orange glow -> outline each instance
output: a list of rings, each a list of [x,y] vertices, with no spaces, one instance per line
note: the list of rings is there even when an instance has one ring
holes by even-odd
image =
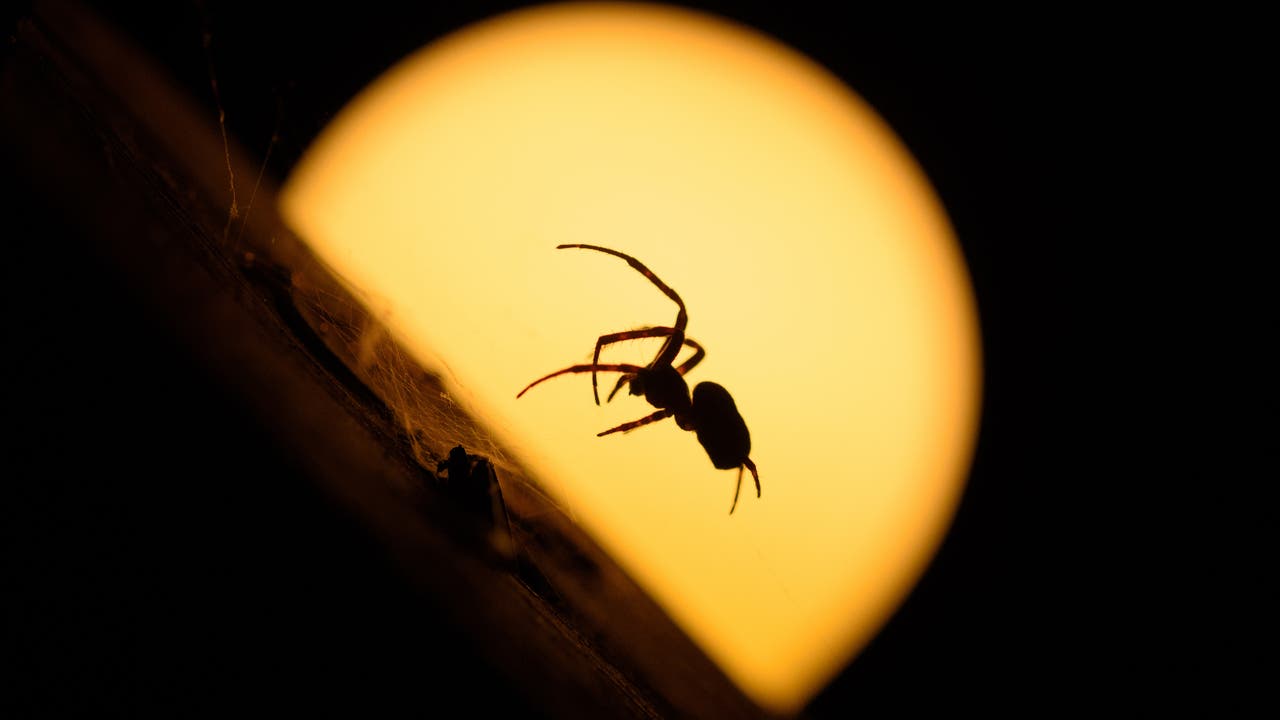
[[[922,572],[950,520],[966,475],[976,429],[980,372],[976,315],[967,276],[946,216],[919,168],[888,128],[862,100],[811,61],[747,29],[688,11],[631,5],[566,5],[523,11],[467,29],[404,60],[349,105],[309,152],[286,185],[282,207],[294,228],[362,294],[427,367],[441,371],[457,399],[487,421],[555,496],[753,699],[775,712],[796,712],[879,628]],[[675,305],[620,259],[592,251],[553,249],[562,242],[601,245],[634,255],[682,296],[689,310],[688,334],[707,348],[707,359],[689,374],[690,385],[709,379],[729,389],[750,429],[764,495],[757,500],[748,474],[736,512],[728,515],[737,472],[715,470],[695,437],[670,421],[599,439],[595,433],[652,412],[643,399],[625,396],[599,408],[592,403],[589,375],[557,377],[516,400],[516,392],[548,372],[589,361],[598,335],[675,321]],[[604,362],[646,364],[662,342],[651,338],[607,349]]]

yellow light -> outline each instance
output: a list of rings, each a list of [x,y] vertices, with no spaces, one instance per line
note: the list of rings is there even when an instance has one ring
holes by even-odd
[[[427,367],[441,370],[457,397],[485,420],[546,487],[751,697],[778,713],[796,712],[872,636],[919,576],[943,535],[964,482],[977,425],[980,368],[976,316],[965,269],[946,216],[919,168],[878,116],[848,89],[808,59],[752,31],[704,15],[656,6],[575,4],[522,11],[469,28],[406,59],[359,96],[327,129],[289,179],[282,200],[287,219],[369,302]],[[601,408],[592,404],[589,375],[557,377],[516,400],[517,391],[549,372],[590,360],[597,336],[675,321],[676,306],[621,259],[586,250],[555,250],[563,242],[602,245],[633,255],[682,295],[689,310],[688,334],[709,350],[689,381],[716,381],[731,392],[750,429],[764,494],[757,500],[748,474],[735,514],[728,514],[737,472],[715,470],[696,439],[670,421],[599,439],[595,433],[652,412],[644,400],[626,395]],[[646,364],[662,342],[651,338],[607,349],[604,362]]]

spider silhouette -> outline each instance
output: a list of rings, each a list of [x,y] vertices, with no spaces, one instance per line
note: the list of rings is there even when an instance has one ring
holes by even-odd
[[[751,471],[759,498],[761,487],[756,466],[750,458],[750,434],[728,391],[717,383],[701,382],[690,392],[683,376],[706,357],[704,347],[685,335],[689,315],[680,296],[637,259],[621,252],[598,246],[583,244],[563,244],[556,249],[578,248],[598,251],[623,259],[678,305],[678,315],[672,327],[648,327],[600,336],[597,341],[592,363],[571,366],[537,379],[518,393],[517,399],[541,382],[566,374],[591,372],[595,404],[600,405],[597,378],[598,372],[615,372],[622,373],[606,401],[610,401],[625,384],[631,395],[643,397],[658,410],[646,416],[599,433],[598,437],[620,432],[625,433],[672,416],[682,430],[694,432],[716,469],[739,469],[738,478],[730,514],[736,509],[744,468]],[[665,341],[653,361],[645,366],[630,364],[603,364],[598,361],[605,346],[629,340],[664,336]],[[677,367],[674,362],[681,349],[687,344],[695,353]]]

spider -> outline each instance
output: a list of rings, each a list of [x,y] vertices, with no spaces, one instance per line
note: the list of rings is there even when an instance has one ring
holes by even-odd
[[[599,246],[583,244],[562,244],[557,249],[577,248],[593,250],[622,258],[677,304],[678,314],[673,327],[648,327],[600,336],[597,341],[592,363],[575,365],[549,374],[534,381],[517,394],[517,399],[540,383],[565,374],[591,372],[594,403],[600,404],[597,379],[598,372],[615,372],[622,373],[605,402],[611,401],[624,385],[628,385],[630,395],[643,397],[658,410],[646,416],[599,433],[598,437],[633,430],[672,416],[682,430],[694,432],[716,469],[739,469],[737,484],[730,514],[736,510],[744,469],[751,470],[759,498],[761,487],[756,466],[750,458],[750,434],[728,391],[717,383],[701,382],[690,392],[683,376],[706,357],[704,348],[684,334],[689,319],[686,307],[678,294],[637,259],[621,252]],[[646,366],[630,364],[601,364],[599,360],[602,349],[606,346],[628,340],[664,336],[664,342],[656,357]],[[673,364],[681,349],[687,344],[695,353],[677,367]]]

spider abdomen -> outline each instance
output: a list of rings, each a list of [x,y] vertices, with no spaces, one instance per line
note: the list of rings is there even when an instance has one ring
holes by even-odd
[[[697,438],[717,469],[733,469],[741,467],[750,454],[751,444],[749,431],[730,394],[724,387],[712,382],[701,382],[694,388],[692,396],[692,413]]]

